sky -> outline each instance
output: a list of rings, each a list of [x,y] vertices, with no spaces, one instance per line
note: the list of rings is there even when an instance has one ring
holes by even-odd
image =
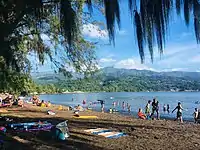
[[[145,49],[145,60],[144,64],[141,64],[137,42],[135,36],[133,24],[128,9],[128,4],[126,0],[120,2],[121,12],[121,27],[119,31],[116,27],[115,45],[110,45],[107,31],[103,29],[96,25],[90,24],[84,24],[82,32],[84,37],[90,40],[97,41],[100,43],[96,49],[96,53],[98,60],[98,67],[107,67],[112,66],[116,68],[134,69],[143,70],[150,70],[159,72],[162,71],[179,71],[200,72],[200,45],[197,45],[194,32],[192,20],[189,27],[186,26],[184,22],[183,16],[177,17],[174,15],[169,27],[169,28],[163,55],[161,57],[155,45],[154,50],[154,60],[152,64],[148,50],[149,49]],[[38,69],[40,71],[50,71],[52,70],[47,60],[43,66],[39,66]],[[104,17],[98,13],[94,11],[94,19],[99,20],[105,21]]]

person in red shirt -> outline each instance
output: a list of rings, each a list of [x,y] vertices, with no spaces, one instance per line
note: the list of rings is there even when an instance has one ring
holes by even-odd
[[[141,119],[145,120],[146,119],[146,115],[143,113],[141,108],[139,108],[138,115],[139,119]]]

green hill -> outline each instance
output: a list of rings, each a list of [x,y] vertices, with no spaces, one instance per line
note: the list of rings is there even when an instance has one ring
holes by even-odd
[[[33,79],[38,83],[43,84],[52,84],[58,88],[64,91],[85,91],[89,92],[104,91],[110,92],[114,91],[118,92],[121,91],[125,91],[129,92],[134,91],[196,91],[200,90],[200,73],[198,72],[155,72],[147,70],[123,69],[119,69],[111,67],[107,67],[101,69],[95,74],[88,78],[84,78],[81,75],[73,73],[73,78],[66,77],[61,74],[42,73],[33,75]]]

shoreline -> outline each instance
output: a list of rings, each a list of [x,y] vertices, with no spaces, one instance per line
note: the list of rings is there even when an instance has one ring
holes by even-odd
[[[18,150],[25,150],[29,149],[34,150],[48,150],[53,149],[58,150],[62,150],[66,149],[71,150],[80,150],[84,149],[91,150],[97,150],[122,149],[126,150],[139,149],[174,149],[178,150],[191,149],[198,149],[200,141],[199,137],[200,133],[200,126],[195,124],[185,123],[179,123],[174,121],[166,120],[142,120],[131,117],[125,116],[118,114],[113,114],[97,112],[93,111],[91,112],[87,111],[78,113],[81,115],[87,115],[98,116],[98,119],[83,119],[73,118],[73,111],[62,110],[58,110],[58,105],[52,105],[50,108],[46,107],[44,108],[36,106],[32,106],[31,104],[26,104],[24,108],[19,107],[7,108],[2,108],[8,111],[6,112],[2,112],[3,115],[12,118],[16,122],[48,121],[54,125],[65,120],[68,120],[68,124],[70,136],[66,141],[60,142],[51,139],[51,136],[46,132],[36,133],[38,134],[27,132],[20,132],[12,131],[8,129],[6,134],[3,136],[5,143],[6,150],[12,150],[14,146]],[[127,136],[116,139],[109,139],[96,135],[85,133],[84,130],[93,128],[105,128],[125,133]],[[47,110],[51,109],[57,113],[53,116],[47,114]],[[5,124],[5,121],[0,121],[1,125]]]
[[[30,93],[30,95],[49,95],[64,94],[77,94],[92,93],[158,93],[156,92],[160,93],[164,92],[169,93],[185,93],[183,92],[188,93],[200,93],[200,91],[140,91],[130,92],[122,91],[118,92],[112,91],[114,92],[99,91],[90,92],[82,91],[72,91],[74,92],[69,92],[55,93],[41,93],[33,94],[35,93]]]

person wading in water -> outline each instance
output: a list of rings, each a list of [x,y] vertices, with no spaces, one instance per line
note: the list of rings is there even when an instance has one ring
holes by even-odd
[[[175,121],[180,120],[181,123],[183,123],[182,112],[183,109],[180,102],[178,102],[178,106],[171,112],[173,113],[177,108],[177,115]]]

